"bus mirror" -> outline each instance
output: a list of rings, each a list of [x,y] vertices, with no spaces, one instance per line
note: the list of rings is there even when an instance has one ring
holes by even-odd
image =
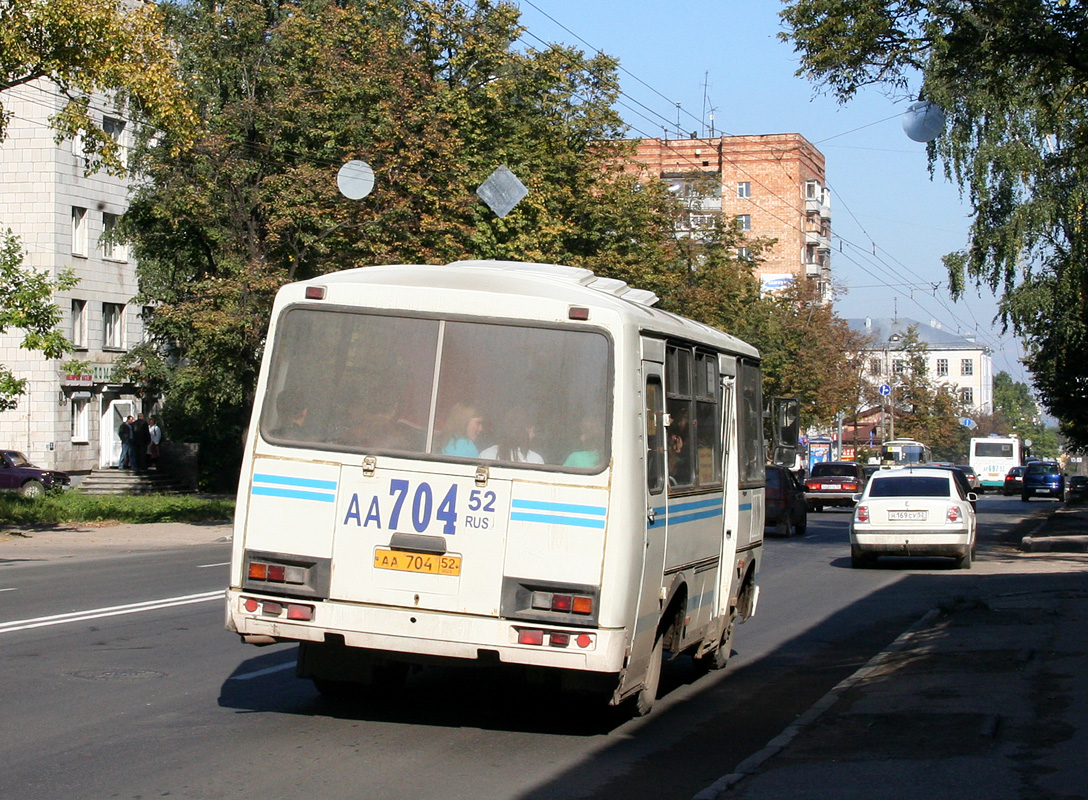
[[[800,403],[796,398],[786,398],[774,397],[772,401],[772,411],[774,444],[776,448],[796,448],[800,438]]]

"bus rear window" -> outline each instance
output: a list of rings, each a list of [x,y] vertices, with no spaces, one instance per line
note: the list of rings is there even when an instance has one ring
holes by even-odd
[[[267,391],[260,418],[261,436],[280,445],[362,452],[383,452],[595,471],[607,465],[612,352],[607,336],[593,331],[403,317],[338,310],[294,308],[279,320]]]

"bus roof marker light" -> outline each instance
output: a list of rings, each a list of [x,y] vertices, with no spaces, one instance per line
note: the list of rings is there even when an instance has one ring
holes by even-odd
[[[581,321],[589,321],[589,308],[573,306],[568,309],[568,317],[570,320]]]
[[[326,290],[324,286],[307,286],[305,290],[305,295],[306,299],[317,300],[321,300],[325,299]]]

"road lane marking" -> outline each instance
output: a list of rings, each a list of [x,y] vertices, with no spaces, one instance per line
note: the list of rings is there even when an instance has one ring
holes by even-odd
[[[0,588],[0,592],[4,592],[15,591],[17,590],[17,587],[7,587],[5,588]]]
[[[294,661],[270,667],[239,675],[231,676],[228,680],[247,680],[291,669],[295,667]]]
[[[228,562],[221,562],[210,564],[198,565],[197,568],[210,568],[224,566],[229,566],[231,562],[227,561]]]
[[[126,615],[167,608],[224,599],[223,589],[209,592],[175,597],[118,606],[108,607],[28,619],[16,620],[0,624],[0,634],[8,633],[77,622],[81,622],[108,617]]]

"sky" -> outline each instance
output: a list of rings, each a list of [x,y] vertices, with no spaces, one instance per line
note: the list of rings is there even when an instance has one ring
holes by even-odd
[[[1002,335],[994,295],[970,287],[960,302],[950,300],[942,256],[966,246],[970,206],[941,174],[930,177],[924,144],[911,141],[902,130],[902,115],[911,99],[889,97],[877,89],[864,90],[844,107],[805,78],[795,77],[799,59],[791,44],[777,39],[782,29],[779,0],[586,0],[513,0],[521,10],[525,45],[539,49],[553,43],[575,46],[587,52],[599,50],[619,59],[622,96],[617,108],[631,129],[631,138],[671,136],[708,135],[712,112],[715,135],[801,133],[826,157],[826,181],[832,193],[832,281],[840,292],[834,307],[842,318],[897,316],[929,324],[934,319],[943,329],[967,335],[992,349],[994,373],[1006,371],[1016,380],[1031,384],[1020,359],[1022,350],[1012,334]]]

